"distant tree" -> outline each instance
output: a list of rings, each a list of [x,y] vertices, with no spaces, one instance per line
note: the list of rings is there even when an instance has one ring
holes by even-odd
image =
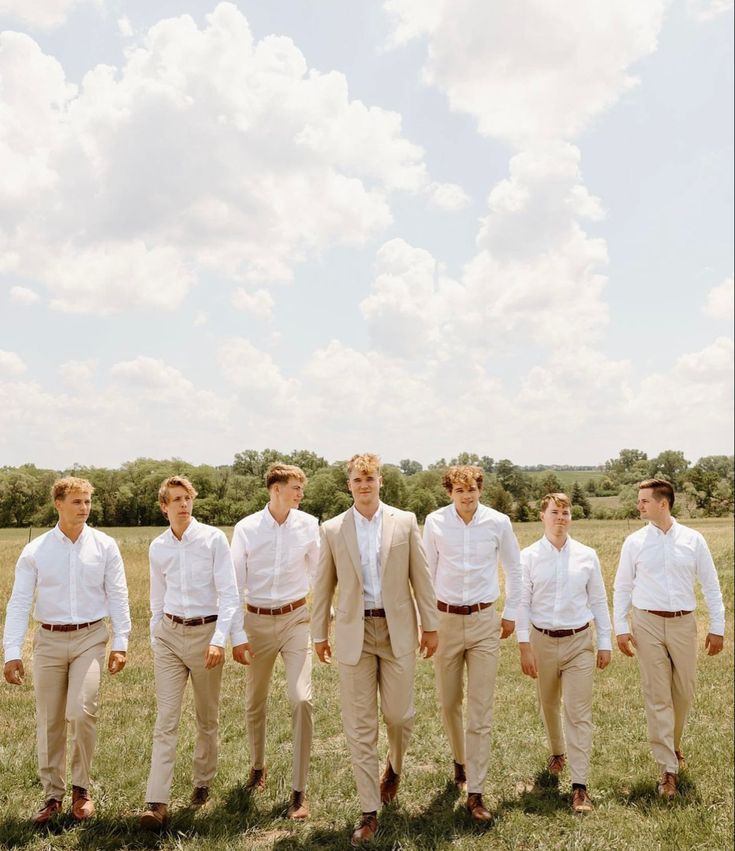
[[[687,471],[686,478],[685,491],[693,508],[706,516],[723,516],[733,512],[733,456],[706,456],[701,458]]]
[[[513,496],[501,485],[496,483],[495,485],[490,487],[483,491],[482,502],[511,517],[513,510]]]
[[[493,458],[488,456],[483,455],[480,459],[479,464],[484,471],[489,474],[493,472],[495,463]]]
[[[513,519],[517,522],[528,522],[537,519],[537,515],[533,511],[528,501],[524,496],[515,504],[513,511]]]
[[[331,465],[316,471],[307,484],[304,498],[301,504],[301,509],[316,516],[320,521],[328,519],[346,510],[352,503],[351,496],[347,488],[347,478],[345,469],[343,465]]]
[[[534,490],[537,497],[541,498],[547,494],[554,493],[563,492],[564,487],[555,472],[549,471],[536,479],[534,485]]]
[[[530,478],[508,459],[501,459],[495,465],[495,476],[500,485],[507,491],[517,500],[524,498],[529,494],[531,481]]]
[[[586,482],[585,487],[585,491],[591,496],[597,496],[597,484],[596,480],[591,478]]]
[[[420,487],[412,490],[409,494],[406,506],[407,509],[415,514],[419,523],[423,524],[427,515],[438,508],[436,498],[430,489],[424,487]]]
[[[398,467],[388,464],[384,464],[382,468],[382,474],[383,484],[381,492],[381,499],[387,504],[401,509],[405,509],[408,496],[408,490],[405,478]]]
[[[648,477],[649,473],[649,465],[646,453],[636,449],[622,449],[617,459],[610,459],[605,464],[605,473],[619,484],[632,484]]]
[[[572,507],[579,506],[582,512],[582,516],[585,518],[589,518],[592,512],[591,505],[578,481],[575,481],[573,484],[571,496],[570,496]]]
[[[680,488],[683,484],[684,478],[690,463],[684,456],[683,452],[672,450],[665,450],[657,456],[649,461],[648,473],[651,478],[662,478],[668,481],[674,486],[675,490]]]
[[[399,462],[399,467],[403,474],[407,476],[412,476],[422,471],[423,467],[419,462],[409,459],[404,459]]]
[[[460,452],[457,456],[449,461],[450,466],[458,465],[462,466],[467,465],[481,466],[481,459],[476,453]]]

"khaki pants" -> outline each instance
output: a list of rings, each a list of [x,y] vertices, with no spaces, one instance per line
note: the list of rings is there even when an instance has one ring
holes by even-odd
[[[634,608],[632,618],[632,632],[637,644],[642,690],[645,706],[649,741],[653,755],[661,772],[678,773],[678,763],[675,750],[679,750],[683,729],[689,709],[694,698],[696,682],[697,628],[694,613],[672,618],[665,618]]]
[[[362,812],[377,811],[380,805],[378,745],[378,695],[387,733],[390,763],[395,773],[401,775],[403,759],[410,739],[415,713],[413,699],[416,656],[413,652],[397,658],[392,651],[386,620],[382,618],[365,618],[364,641],[361,657],[355,665],[339,664],[342,717],[346,737],[351,754],[353,770]]]
[[[443,722],[455,762],[465,765],[468,793],[482,793],[487,774],[493,713],[494,692],[500,645],[500,616],[492,606],[469,615],[439,613],[439,644],[435,659],[436,684]],[[466,733],[463,724],[463,683],[465,666],[467,670],[467,710]]]
[[[572,782],[586,785],[588,776],[593,734],[592,710],[593,679],[595,667],[595,653],[591,629],[564,638],[552,638],[531,627],[530,642],[537,661],[538,672],[537,687],[541,714],[552,755],[567,753]],[[563,726],[562,730],[561,705],[563,701]]]
[[[91,762],[96,740],[96,726],[100,680],[105,657],[105,650],[108,634],[105,623],[101,621],[90,627],[68,632],[54,632],[38,628],[34,636],[33,673],[37,718],[37,747],[39,774],[45,798],[63,799],[66,788],[66,754],[67,722],[71,733],[71,779],[73,785],[89,788]]]
[[[291,706],[293,751],[292,787],[297,791],[304,791],[306,786],[313,734],[311,670],[312,660],[309,631],[309,612],[305,605],[293,611],[280,615],[255,614],[246,610],[245,627],[254,656],[246,670],[246,714],[252,766],[259,769],[265,766],[266,726],[266,704],[274,665],[278,655],[282,656],[285,669],[288,698]]]
[[[218,715],[220,688],[223,665],[207,670],[204,662],[216,623],[191,626],[176,624],[165,616],[155,628],[154,672],[157,706],[157,716],[154,731],[151,764],[146,793],[146,801],[169,804],[174,770],[178,729],[184,692],[187,680],[191,678],[197,726],[197,737],[193,759],[192,781],[194,787],[210,787],[216,771],[218,743]]]

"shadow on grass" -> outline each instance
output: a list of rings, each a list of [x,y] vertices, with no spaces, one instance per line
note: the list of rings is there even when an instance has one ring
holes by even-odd
[[[667,808],[675,805],[682,806],[700,805],[702,800],[696,784],[686,771],[679,774],[678,795],[671,801],[667,801],[658,794],[658,782],[649,778],[639,780],[627,789],[620,789],[616,795],[617,801],[624,805],[635,805],[653,808]]]

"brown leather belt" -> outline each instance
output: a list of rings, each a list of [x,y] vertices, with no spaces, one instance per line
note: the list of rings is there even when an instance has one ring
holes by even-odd
[[[291,612],[305,605],[306,603],[306,598],[302,598],[279,608],[268,609],[270,608],[257,607],[247,604],[247,610],[252,613],[263,615],[279,615]]]
[[[691,611],[682,610],[676,611],[666,611],[646,610],[642,610],[648,613],[653,614],[657,616],[667,618],[671,618],[683,616],[692,613]]]
[[[364,610],[364,617],[375,618],[386,618],[386,613],[384,609],[380,608],[381,609],[368,609]]]
[[[573,629],[551,630],[540,628],[534,625],[534,629],[552,638],[561,638],[570,636],[581,632],[589,628],[589,622],[580,627]]]
[[[211,623],[216,621],[218,617],[216,614],[207,616],[190,618],[183,618],[179,616],[165,613],[165,616],[175,623],[186,626],[197,626]]]
[[[77,624],[41,624],[41,628],[54,632],[66,632],[75,631],[89,627],[100,622],[101,618],[93,621]]]
[[[437,610],[447,613],[461,615],[468,615],[491,607],[495,601],[489,602],[480,602],[475,604],[462,606],[451,605],[439,600],[438,599],[437,604]]]

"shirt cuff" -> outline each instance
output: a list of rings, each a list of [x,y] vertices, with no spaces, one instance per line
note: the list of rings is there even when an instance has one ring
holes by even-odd
[[[113,635],[111,645],[111,651],[127,652],[128,646],[128,637],[119,635]]]
[[[598,632],[597,637],[597,650],[602,650],[611,651],[612,647],[611,638],[609,634],[601,635]]]
[[[325,642],[323,641],[328,641],[328,639],[324,638],[313,638],[312,640],[313,644]]]
[[[233,647],[244,644],[248,643],[248,640],[246,632],[243,629],[231,630],[230,637],[231,643]]]
[[[526,629],[517,629],[516,634],[518,643],[528,643],[530,640],[530,630]]]
[[[502,619],[508,620],[516,622],[518,613],[517,608],[513,607],[506,607],[503,612],[501,616]]]
[[[709,633],[720,636],[724,637],[725,631],[725,626],[724,621],[711,623],[709,629]]]
[[[224,648],[226,644],[226,638],[224,634],[221,630],[215,630],[208,644]]]
[[[615,632],[616,636],[623,634],[631,634],[631,629],[626,619],[623,621],[619,621],[615,623]]]
[[[5,650],[5,654],[4,658],[6,663],[11,661],[20,660],[22,659],[21,646],[8,646]]]

